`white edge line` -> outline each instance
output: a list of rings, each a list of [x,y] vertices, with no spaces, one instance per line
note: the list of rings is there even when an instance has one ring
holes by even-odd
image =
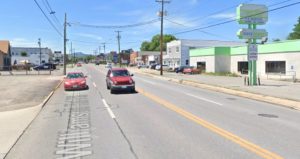
[[[111,117],[111,118],[115,119],[116,118],[114,114],[110,108],[105,100],[106,99],[102,99],[104,105],[108,112]]]
[[[96,87],[98,86],[94,83],[96,82],[93,82],[93,86]]]
[[[193,94],[185,93],[187,95],[201,100],[212,103],[218,105],[222,106],[223,104],[216,102],[213,101],[205,98],[194,95]]]

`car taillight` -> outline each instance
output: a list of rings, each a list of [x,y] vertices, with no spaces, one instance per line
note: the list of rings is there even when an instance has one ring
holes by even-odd
[[[84,84],[86,83],[86,81],[82,81],[79,83]]]
[[[66,85],[70,85],[70,83],[69,82],[65,82]]]
[[[133,84],[134,82],[131,78],[129,81],[130,84]]]

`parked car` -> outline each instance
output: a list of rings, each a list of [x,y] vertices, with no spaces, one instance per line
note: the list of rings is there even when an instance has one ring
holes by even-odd
[[[138,69],[143,68],[148,68],[150,66],[146,65],[138,65],[137,67]]]
[[[96,61],[95,64],[96,65],[100,65],[100,61]]]
[[[179,66],[181,67],[175,68],[175,72],[178,73],[182,73],[185,68],[189,68],[191,66]]]
[[[152,64],[148,67],[151,69],[155,70],[156,65],[160,65],[158,64]]]
[[[87,76],[83,76],[85,75],[81,72],[71,72],[69,73],[68,73],[64,80],[64,89],[67,90],[74,90],[87,89],[88,87],[88,86],[86,82],[86,80]]]
[[[111,63],[107,63],[105,67],[106,68],[112,68],[112,64]]]
[[[56,65],[52,63],[43,63],[43,64],[33,67],[34,70],[52,70],[56,69]]]
[[[171,68],[167,65],[162,65],[163,68],[163,71],[167,71]],[[160,70],[161,66],[161,65],[156,65],[155,70]]]
[[[113,93],[116,91],[120,91],[125,90],[133,92],[135,92],[135,82],[132,78],[133,74],[130,74],[128,70],[125,68],[113,68],[108,70],[106,77],[106,81],[107,89],[110,89],[110,92]]]
[[[199,74],[200,72],[200,70],[196,68],[192,67],[187,67],[189,68],[184,68],[183,73],[186,74]]]

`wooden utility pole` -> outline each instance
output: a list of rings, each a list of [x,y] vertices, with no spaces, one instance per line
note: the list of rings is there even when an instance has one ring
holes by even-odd
[[[166,3],[170,3],[170,1],[164,0],[156,0],[156,2],[161,3],[161,10],[158,15],[161,17],[161,26],[160,41],[160,75],[163,75],[163,18],[165,14],[164,8],[164,4]]]
[[[118,50],[119,60],[118,58],[119,62],[119,66],[121,67],[121,57],[120,44],[120,38],[121,40],[120,32],[122,31],[114,31],[117,32],[118,48]]]
[[[64,68],[63,72],[65,76],[66,74],[66,68],[67,60],[66,47],[67,37],[66,33],[67,21],[67,15],[65,12],[64,30]]]

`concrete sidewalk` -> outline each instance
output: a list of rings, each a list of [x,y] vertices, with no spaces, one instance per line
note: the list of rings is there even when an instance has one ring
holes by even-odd
[[[51,96],[58,85],[62,80],[62,76],[60,72],[56,74],[48,75],[20,75],[4,76],[0,76],[0,88],[1,92],[0,101],[0,146],[0,159],[4,158],[11,148],[16,142],[20,136],[21,136],[28,126],[41,110],[43,106]]]
[[[164,75],[162,77],[158,74],[161,72],[154,70],[146,69],[128,68],[131,72],[140,73],[153,76],[159,78],[170,80],[174,82],[190,85],[196,86],[216,91],[242,96],[244,97],[262,101],[269,102],[276,104],[284,105],[296,109],[300,109],[300,83],[296,83],[284,81],[278,81],[263,79],[261,79],[261,86],[244,86],[244,78],[240,77],[213,76],[205,75],[198,75],[178,74],[170,72],[164,72]]]

